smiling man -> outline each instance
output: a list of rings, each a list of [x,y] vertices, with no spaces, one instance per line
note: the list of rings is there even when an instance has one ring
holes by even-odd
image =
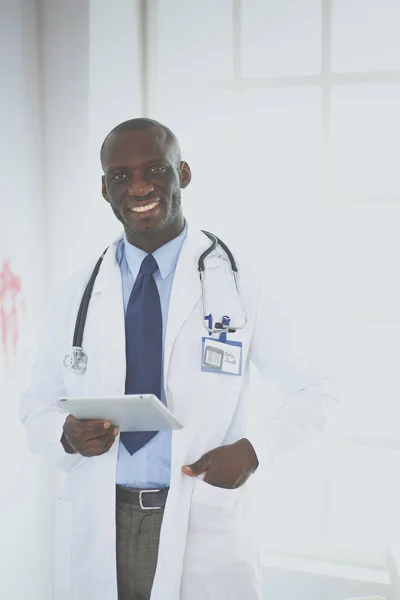
[[[334,400],[329,381],[319,376],[304,362],[291,338],[289,327],[255,275],[239,261],[243,306],[239,300],[227,254],[219,244],[205,258],[206,281],[213,299],[212,314],[204,320],[198,265],[199,257],[210,248],[210,239],[203,233],[185,222],[181,204],[181,191],[189,185],[192,171],[182,159],[177,139],[167,127],[148,119],[132,119],[113,128],[101,148],[102,194],[123,226],[124,234],[109,247],[100,266],[91,296],[83,341],[89,364],[82,376],[65,367],[64,358],[70,347],[81,298],[93,270],[94,264],[70,280],[54,300],[34,371],[32,384],[22,396],[21,409],[31,448],[56,464],[66,474],[56,508],[55,600],[177,600],[262,599],[258,556],[252,535],[252,519],[246,495],[246,482],[259,465],[268,466],[279,456],[324,426],[325,410]],[[63,414],[56,401],[59,396],[116,396],[125,394],[154,393],[185,427],[179,431],[121,432],[109,421],[81,420]],[[268,398],[260,398],[258,433],[247,436],[248,401],[247,394],[250,361],[254,363],[265,378],[272,378],[280,385],[285,402],[275,417],[263,419]],[[226,314],[240,327],[229,327]]]
[[[145,119],[138,119],[120,124],[106,137],[101,150],[101,161],[104,172],[102,194],[110,204],[115,215],[123,224],[128,242],[134,246],[151,253],[180,234],[184,228],[184,220],[181,204],[181,189],[187,187],[191,179],[190,168],[186,162],[181,161],[179,144],[171,131],[167,128]]]

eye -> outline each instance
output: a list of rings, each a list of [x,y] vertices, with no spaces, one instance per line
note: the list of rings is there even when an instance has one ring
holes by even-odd
[[[115,173],[115,174],[111,176],[111,181],[114,182],[120,182],[126,179],[127,177],[126,173]]]
[[[167,167],[163,165],[156,165],[149,167],[148,171],[151,173],[164,173],[167,171]]]

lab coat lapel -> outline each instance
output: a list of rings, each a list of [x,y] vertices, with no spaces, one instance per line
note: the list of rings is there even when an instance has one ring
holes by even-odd
[[[124,384],[126,371],[125,350],[125,330],[122,287],[120,269],[115,257],[116,250],[119,240],[115,241],[107,251],[95,282],[91,300],[90,321],[85,331],[86,341],[98,356],[97,364],[101,366],[101,372],[97,371],[97,379],[90,381],[90,387],[97,390],[99,394],[124,393]],[[180,330],[201,297],[201,288],[198,267],[198,258],[209,246],[208,238],[199,230],[189,228],[178,261],[171,293],[164,349],[164,381],[168,381],[168,370],[175,340]],[[102,324],[101,328],[98,327],[98,322]]]
[[[177,265],[172,288],[169,309],[165,341],[164,350],[164,380],[168,381],[168,371],[172,352],[175,340],[180,330],[195,306],[200,299],[201,295],[201,288],[198,267],[198,258],[209,246],[208,238],[199,230],[192,230],[189,226],[187,236],[182,248]]]
[[[116,250],[119,239],[110,246],[105,255],[93,289],[89,314],[91,318],[87,328],[87,334],[90,339],[90,350],[97,356],[97,367],[95,375],[96,379],[90,382],[92,393],[95,388],[97,393],[105,395],[116,394],[124,394],[124,386],[126,370],[125,349],[125,329],[123,299],[120,268],[116,260]]]

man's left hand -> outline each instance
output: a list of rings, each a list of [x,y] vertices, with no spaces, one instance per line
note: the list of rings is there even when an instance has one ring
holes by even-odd
[[[249,477],[258,467],[258,460],[252,444],[245,438],[242,439],[230,445],[222,446],[208,452],[193,464],[183,466],[182,471],[188,476],[196,477],[205,472],[204,482],[217,487],[230,489],[234,489],[243,485]]]

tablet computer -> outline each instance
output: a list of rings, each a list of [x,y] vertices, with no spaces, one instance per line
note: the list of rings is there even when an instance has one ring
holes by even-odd
[[[139,394],[132,395],[101,397],[58,397],[58,403],[64,411],[78,419],[100,419],[109,420],[113,424],[119,426],[121,432],[134,431],[146,431],[177,430],[183,427],[179,422],[160,400],[154,394]]]

